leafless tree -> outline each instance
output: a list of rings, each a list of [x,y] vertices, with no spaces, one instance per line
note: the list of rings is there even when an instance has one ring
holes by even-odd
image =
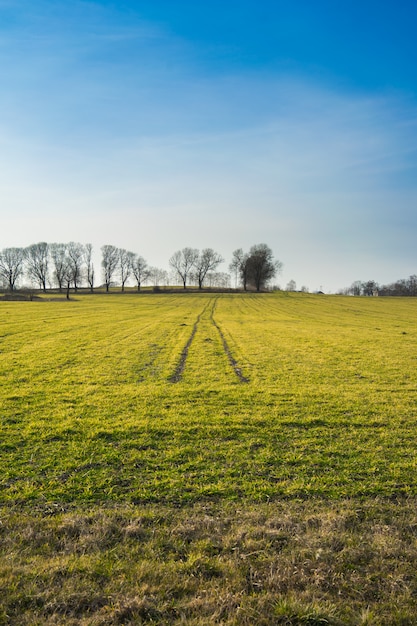
[[[69,271],[71,276],[71,282],[76,292],[82,280],[82,272],[84,261],[85,255],[85,251],[84,246],[80,243],[74,242],[70,242],[67,246],[66,254],[67,256],[67,271]]]
[[[68,255],[66,255],[64,261],[62,269],[62,281],[65,286],[66,290],[66,299],[69,300],[70,296],[70,288],[73,281],[73,267],[70,259]]]
[[[208,272],[213,271],[218,267],[218,265],[224,261],[220,254],[219,254],[210,248],[207,248],[202,250],[201,254],[199,254],[194,263],[195,268],[195,272],[198,283],[199,289],[202,289],[204,281]]]
[[[49,253],[49,245],[45,242],[41,242],[39,243],[30,245],[25,251],[27,270],[28,276],[36,282],[45,293],[46,291],[46,285],[48,277]]]
[[[122,293],[124,292],[125,284],[132,272],[132,264],[135,256],[133,252],[130,252],[124,249],[120,248],[118,251],[118,264],[121,280]]]
[[[400,279],[391,284],[379,286],[377,290],[378,295],[385,296],[417,296],[417,275],[410,275],[408,279]]]
[[[150,270],[148,267],[146,260],[142,257],[138,255],[134,255],[132,263],[132,272],[135,279],[137,283],[137,287],[138,291],[140,291],[142,283],[146,282],[150,275]]]
[[[286,291],[289,292],[295,292],[296,290],[296,281],[292,279],[287,283],[286,287]]]
[[[417,275],[410,275],[408,279],[407,280],[407,284],[410,296],[417,296]]]
[[[243,249],[240,248],[235,250],[232,254],[232,260],[229,265],[229,271],[234,275],[235,281],[235,287],[237,287],[238,281],[239,276],[240,278],[240,270],[241,262],[244,256]]]
[[[86,269],[87,281],[90,288],[90,292],[93,293],[94,287],[94,282],[95,274],[94,267],[92,259],[93,247],[91,243],[87,243],[84,247],[84,260]]]
[[[175,252],[169,261],[170,266],[173,268],[181,279],[184,289],[186,289],[188,279],[191,272],[195,265],[198,258],[199,254],[198,250],[192,248],[186,247],[179,251]]]
[[[168,275],[167,271],[160,268],[154,267],[150,267],[149,270],[148,279],[154,287],[158,287],[162,283],[167,284],[168,280]]]
[[[10,291],[14,291],[18,280],[24,273],[25,250],[22,248],[12,247],[14,248],[6,248],[1,251],[0,256],[0,274],[7,284]]]
[[[229,266],[229,270],[235,275],[235,287],[237,283],[238,276],[244,289],[246,292],[248,283],[249,273],[249,265],[248,263],[249,257],[248,253],[244,253],[244,251],[240,248],[234,251],[232,255],[232,260]]]
[[[352,295],[357,296],[361,295],[362,289],[362,282],[360,281],[354,281],[349,289],[349,291]]]
[[[68,260],[66,252],[67,248],[67,245],[62,243],[53,243],[49,246],[51,258],[54,266],[54,275],[56,279],[60,293],[63,287],[66,283],[65,278],[67,272],[68,266]]]
[[[106,292],[108,292],[114,275],[118,267],[119,261],[119,249],[112,245],[105,245],[101,247],[102,255],[102,264],[105,284],[106,286]]]
[[[213,273],[208,273],[206,277],[206,281],[207,281],[210,287],[226,288],[230,288],[231,277],[229,273],[221,272],[215,272]]]

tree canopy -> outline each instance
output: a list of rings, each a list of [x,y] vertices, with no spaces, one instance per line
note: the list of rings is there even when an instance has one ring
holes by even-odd
[[[248,286],[252,286],[258,291],[266,287],[269,281],[277,275],[282,270],[282,262],[274,260],[272,250],[265,243],[255,245],[250,248],[249,253],[245,253],[241,248],[234,251],[232,261],[229,267],[230,270],[236,272],[239,277],[245,291]]]

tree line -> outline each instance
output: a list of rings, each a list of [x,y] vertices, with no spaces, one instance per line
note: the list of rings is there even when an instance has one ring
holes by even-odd
[[[61,293],[66,289],[67,297],[71,288],[75,291],[86,285],[93,293],[97,279],[93,261],[93,247],[91,243],[83,244],[75,242],[63,243],[52,243],[40,242],[24,248],[17,247],[5,248],[0,251],[0,278],[5,288],[14,292],[20,283],[25,280],[46,293],[47,287],[57,287]],[[171,275],[165,270],[149,266],[146,260],[139,254],[111,245],[103,245],[101,249],[101,265],[103,285],[108,293],[111,286],[119,285],[123,292],[129,279],[134,281],[139,292],[143,284],[152,282],[155,287],[162,283],[168,285],[169,280],[180,281],[184,289],[191,285],[196,285],[200,290],[208,284],[212,287],[230,287],[230,274],[217,271],[218,266],[225,261],[222,256],[211,248],[201,250],[187,247],[175,252],[169,260]],[[250,288],[259,291],[267,286],[269,282],[281,269],[282,263],[274,260],[272,250],[265,244],[258,244],[251,247],[248,253],[240,249],[234,251],[229,269],[235,276],[235,286],[240,285],[246,290]]]
[[[400,279],[392,283],[385,285],[379,285],[375,280],[361,281],[355,281],[351,286],[340,291],[340,293],[345,295],[366,296],[409,296],[413,297],[417,296],[417,275],[411,275],[406,279]]]

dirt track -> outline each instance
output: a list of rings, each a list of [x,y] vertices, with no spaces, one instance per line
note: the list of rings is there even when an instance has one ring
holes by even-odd
[[[210,311],[210,320],[219,335],[225,353],[233,370],[241,383],[250,383],[249,379],[242,374],[242,371],[233,355],[233,354],[219,325],[215,322],[214,314],[216,307],[218,298],[217,297],[211,302],[207,303],[198,316],[193,326],[190,336],[183,349],[178,363],[173,374],[168,379],[171,383],[176,383],[180,381],[186,364],[190,347],[197,332],[200,321],[202,317],[209,308]]]

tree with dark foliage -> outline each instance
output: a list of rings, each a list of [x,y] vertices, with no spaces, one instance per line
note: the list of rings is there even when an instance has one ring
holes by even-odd
[[[248,285],[250,285],[259,291],[265,287],[269,281],[281,271],[282,267],[282,262],[274,260],[273,252],[266,244],[262,243],[251,247],[249,253],[244,253],[242,249],[238,249],[233,252],[233,258],[229,267],[230,271],[235,271],[239,276],[245,291]]]
[[[249,278],[251,282],[259,292],[282,268],[282,263],[278,261],[274,261],[272,250],[264,243],[252,246],[249,252],[249,257],[248,261],[249,267]]]

